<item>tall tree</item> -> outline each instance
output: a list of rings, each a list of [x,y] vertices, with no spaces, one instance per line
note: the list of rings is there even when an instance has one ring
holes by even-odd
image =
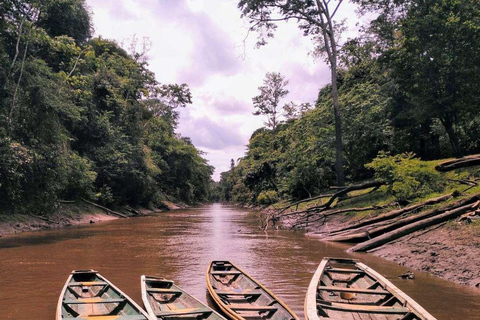
[[[262,86],[258,87],[260,94],[252,99],[256,111],[252,114],[257,115],[267,115],[267,121],[263,124],[275,130],[279,122],[278,115],[278,107],[281,100],[283,98],[290,92],[284,88],[288,85],[288,81],[279,73],[271,72],[273,73],[267,73]]]
[[[462,145],[462,139],[471,131],[464,126],[475,118],[480,97],[480,48],[478,44],[480,40],[480,6],[476,0],[435,0],[429,1],[417,0],[403,1],[383,0],[359,0],[359,4],[365,10],[380,12],[379,16],[372,23],[369,30],[382,43],[388,44],[382,52],[383,58],[391,67],[392,77],[405,100],[397,110],[402,116],[411,118],[429,129],[433,120],[439,121],[444,128],[454,154],[459,157],[469,148]]]
[[[337,38],[340,25],[336,23],[334,18],[344,0],[241,0],[238,4],[243,17],[248,17],[251,23],[250,30],[259,32],[259,40],[257,45],[262,45],[266,44],[266,37],[273,37],[273,33],[277,27],[276,22],[283,21],[296,20],[300,29],[303,30],[305,36],[313,36],[321,39],[322,43],[320,50],[325,53],[331,69],[331,93],[333,105],[335,122],[336,154],[336,168],[337,184],[340,186],[345,184],[344,178],[342,133],[341,118],[339,107],[338,95],[337,74],[338,47]]]

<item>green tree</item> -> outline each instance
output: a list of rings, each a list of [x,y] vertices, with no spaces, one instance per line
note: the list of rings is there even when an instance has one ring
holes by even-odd
[[[284,88],[288,85],[288,81],[280,73],[271,72],[267,73],[263,82],[263,86],[258,87],[260,94],[252,99],[256,111],[252,114],[257,115],[267,115],[267,120],[264,124],[273,130],[277,128],[279,121],[278,109],[280,101],[290,92]]]
[[[266,38],[273,37],[273,33],[277,27],[276,23],[280,21],[296,20],[300,28],[304,33],[305,36],[314,36],[320,44],[316,51],[326,54],[328,63],[331,70],[331,96],[333,104],[335,127],[336,169],[337,185],[343,186],[345,182],[344,172],[341,115],[339,106],[338,95],[337,71],[338,65],[338,37],[341,30],[341,24],[336,23],[334,18],[344,0],[329,1],[321,0],[310,1],[294,0],[241,0],[238,4],[243,16],[249,18],[251,24],[250,31],[260,31],[258,45],[262,45],[266,44]]]

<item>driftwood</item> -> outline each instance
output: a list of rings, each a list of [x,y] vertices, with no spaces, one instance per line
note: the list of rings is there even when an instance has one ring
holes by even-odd
[[[374,206],[359,208],[354,208],[334,209],[323,211],[320,213],[313,211],[309,211],[307,210],[302,213],[307,213],[302,217],[298,218],[294,225],[290,228],[295,228],[301,226],[301,225],[316,222],[325,219],[330,216],[343,213],[356,212],[360,212],[377,210],[384,209],[390,205],[385,205],[383,206]],[[291,215],[296,215],[301,212],[295,212]],[[290,215],[287,214],[281,218]],[[312,218],[314,219],[309,219]]]
[[[350,192],[352,191],[363,190],[371,188],[377,188],[383,185],[385,182],[377,181],[370,181],[362,184],[336,188],[338,191],[332,194],[324,194],[298,201],[281,208],[277,209],[265,216],[265,223],[262,228],[266,231],[270,222],[275,225],[279,220],[293,216],[298,216],[305,215],[304,219],[319,213],[324,213],[330,209],[335,200],[339,200]],[[304,202],[316,200],[323,198],[330,198],[326,203],[318,206],[314,206],[301,211],[295,211],[284,213],[287,209]],[[374,210],[375,208],[371,209],[359,208],[354,209],[350,209],[343,211],[331,212],[327,215],[337,214],[342,212]],[[325,214],[318,216],[321,219],[325,218]]]
[[[361,243],[347,250],[347,252],[367,251],[368,250],[373,249],[409,234],[414,232],[458,217],[467,212],[474,210],[480,206],[480,194],[473,197],[476,202],[472,204],[472,203],[450,210],[438,215],[412,223],[398,229],[389,232],[370,240]]]
[[[354,232],[348,234],[338,235],[322,239],[326,241],[349,242],[353,242],[367,240],[378,236],[415,222],[455,209],[475,202],[478,199],[474,196],[469,198],[460,200],[452,204],[447,205],[403,218],[395,220],[387,225],[379,226],[366,230],[360,231],[350,230]]]
[[[436,204],[450,199],[459,195],[460,194],[456,191],[451,194],[444,195],[439,197],[429,199],[424,202],[388,212],[382,215],[369,219],[365,220],[349,226],[334,230],[329,234],[336,234],[348,230],[356,229],[362,227],[374,224],[380,222],[392,219],[421,208],[430,205]]]
[[[436,166],[435,168],[437,171],[444,172],[451,171],[460,168],[469,167],[473,166],[480,165],[480,156],[478,153],[477,155],[473,155],[456,159],[444,162]]]
[[[34,217],[50,223],[57,224],[59,223],[54,221],[53,221],[45,217],[36,215],[30,215]]]
[[[57,202],[63,204],[73,204],[77,202],[74,200],[65,200],[57,199]]]
[[[82,201],[86,203],[94,206],[101,209],[110,214],[118,216],[123,218],[127,218],[129,217],[123,214],[112,210],[97,204],[87,200],[83,198],[81,198]]]
[[[352,191],[363,190],[378,187],[384,185],[385,183],[381,181],[370,181],[372,182],[367,182],[362,184],[356,185],[352,185],[340,190],[334,194],[332,196],[322,207],[326,208],[330,208],[336,199],[340,198],[348,193]]]

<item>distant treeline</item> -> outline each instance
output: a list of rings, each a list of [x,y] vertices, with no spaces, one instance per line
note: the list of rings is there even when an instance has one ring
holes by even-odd
[[[132,50],[128,53],[113,41],[92,37],[91,17],[83,0],[5,0],[0,2],[0,213],[46,213],[53,210],[58,199],[76,199],[82,197],[108,205],[155,205],[167,198],[190,203],[207,199],[213,170],[188,138],[181,137],[175,133],[178,117],[177,108],[192,102],[188,86],[172,84],[166,85],[157,83],[153,73],[147,69],[144,46],[133,38],[130,45]]]
[[[351,182],[373,177],[373,172],[364,167],[382,151],[398,154],[405,152],[413,152],[425,161],[480,152],[480,3],[474,0],[417,0],[401,1],[359,0],[360,11],[379,15],[365,26],[360,36],[344,43],[340,51],[340,70],[338,74],[339,96],[342,120],[346,180]],[[257,130],[251,137],[246,155],[222,175],[217,190],[220,200],[247,203],[270,203],[280,198],[299,199],[316,194],[335,183],[335,138],[330,85],[320,90],[314,109],[302,112],[296,119],[291,119],[271,130],[264,128]]]

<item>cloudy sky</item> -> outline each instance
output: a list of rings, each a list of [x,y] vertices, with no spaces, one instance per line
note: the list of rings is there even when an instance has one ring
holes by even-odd
[[[284,101],[313,102],[320,88],[329,82],[329,68],[322,60],[316,60],[310,55],[313,45],[309,38],[304,37],[294,22],[280,24],[275,37],[269,44],[259,49],[255,49],[256,34],[250,34],[244,43],[248,28],[248,21],[241,18],[237,6],[238,0],[86,0],[93,14],[95,34],[127,44],[134,35],[139,39],[148,38],[152,46],[148,54],[151,69],[160,83],[188,83],[193,95],[193,104],[181,110],[180,124],[178,130],[182,136],[189,136],[197,148],[207,152],[205,156],[216,169],[213,179],[218,180],[221,172],[228,170],[231,160],[244,156],[250,135],[258,128],[263,126],[264,118],[253,115],[252,97],[258,94],[258,88],[262,83],[266,72],[281,72],[290,82],[287,88],[290,92]],[[357,18],[354,7],[347,3],[338,14],[339,19],[347,18],[349,28],[345,38],[355,34]]]

